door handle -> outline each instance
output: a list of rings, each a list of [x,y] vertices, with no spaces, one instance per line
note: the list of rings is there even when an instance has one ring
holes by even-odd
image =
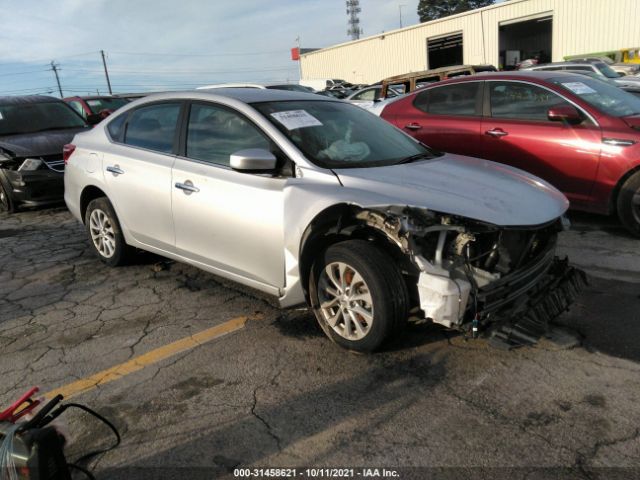
[[[508,135],[508,133],[503,130],[499,128],[494,128],[496,129],[489,130],[485,132],[485,134],[490,136],[497,137],[503,137]]]
[[[404,129],[405,128],[411,130],[418,130],[422,128],[422,127],[420,124],[416,123],[412,123],[405,125]]]
[[[175,188],[183,190],[183,191],[186,195],[190,195],[192,193],[196,193],[200,191],[199,188],[195,187],[191,181],[189,180],[188,180],[183,183],[177,182],[175,184]]]
[[[117,176],[126,173],[118,166],[120,165],[117,165],[113,166],[108,166],[106,169],[106,171],[111,173],[115,176]]]

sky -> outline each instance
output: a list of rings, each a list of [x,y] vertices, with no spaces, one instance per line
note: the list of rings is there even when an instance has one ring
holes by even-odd
[[[297,62],[291,60],[290,51],[299,36],[302,48],[320,48],[349,41],[345,0],[0,0],[0,11],[5,13],[0,36],[0,95],[43,93],[59,95],[51,63],[57,64],[64,96],[108,93],[100,52],[104,50],[113,93],[187,89],[206,84],[226,82],[295,82],[299,79]],[[360,22],[364,37],[399,28],[400,11],[404,27],[418,23],[417,8],[418,0],[361,0]]]

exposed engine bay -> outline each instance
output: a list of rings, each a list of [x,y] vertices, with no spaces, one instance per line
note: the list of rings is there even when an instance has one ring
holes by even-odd
[[[357,215],[358,219],[381,231],[408,256],[417,269],[417,289],[419,305],[425,318],[446,327],[476,334],[481,330],[489,331],[496,343],[502,342],[509,346],[525,343],[534,343],[547,329],[549,322],[566,310],[586,283],[586,275],[555,256],[557,234],[568,226],[568,221],[561,217],[548,224],[534,227],[506,228],[417,208],[394,206],[378,210],[364,210]]]

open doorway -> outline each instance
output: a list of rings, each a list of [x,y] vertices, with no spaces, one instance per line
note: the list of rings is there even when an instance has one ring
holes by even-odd
[[[499,52],[500,57],[499,62],[501,67],[506,70],[511,70],[515,69],[517,64],[524,60],[537,58],[540,63],[547,63],[551,61],[552,47],[552,33],[553,17],[550,15],[523,21],[514,21],[507,24],[501,24],[499,28]]]
[[[463,65],[463,37],[462,33],[456,33],[441,37],[431,38],[427,39],[427,48],[428,56],[427,61],[428,69],[433,69],[450,66]]]

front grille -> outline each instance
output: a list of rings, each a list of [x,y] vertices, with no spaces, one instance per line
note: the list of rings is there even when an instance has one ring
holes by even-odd
[[[495,312],[512,302],[536,286],[549,269],[553,261],[555,252],[555,242],[547,247],[547,250],[542,254],[525,266],[480,289],[477,296],[478,301],[482,303],[482,313],[486,314]]]
[[[47,167],[52,170],[58,172],[62,173],[65,169],[65,165],[64,161],[61,156],[56,155],[54,156],[46,156],[40,157]]]

